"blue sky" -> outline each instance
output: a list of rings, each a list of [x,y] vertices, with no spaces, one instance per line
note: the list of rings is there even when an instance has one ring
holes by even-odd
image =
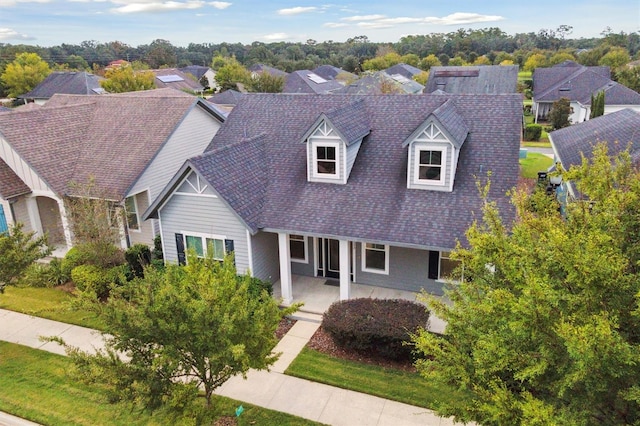
[[[52,46],[64,43],[77,44],[88,39],[102,42],[119,41],[132,46],[148,44],[157,39],[164,39],[177,46],[186,46],[190,43],[240,42],[248,44],[254,41],[270,42],[277,41],[304,42],[308,39],[342,41],[354,36],[365,35],[373,42],[395,42],[405,35],[455,31],[460,28],[479,28],[498,27],[507,33],[536,32],[544,27],[554,29],[563,24],[574,27],[570,38],[597,37],[608,26],[616,33],[640,31],[640,0],[582,0],[578,2],[543,0],[528,2],[513,0],[474,1],[470,0],[372,0],[341,3],[327,3],[299,0],[233,0],[217,1],[195,0],[0,0],[0,43]]]

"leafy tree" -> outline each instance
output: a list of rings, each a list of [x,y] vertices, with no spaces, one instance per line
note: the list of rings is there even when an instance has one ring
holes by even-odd
[[[7,232],[0,233],[0,293],[3,293],[6,286],[14,284],[23,276],[28,266],[37,260],[45,257],[51,253],[51,247],[48,245],[46,236],[34,238],[35,232],[23,233],[23,225],[19,223],[9,228]]]
[[[619,47],[613,47],[598,61],[599,65],[609,66],[610,68],[614,70],[623,66],[630,62],[630,56],[627,50],[623,48]]]
[[[418,74],[413,76],[413,80],[419,83],[424,86],[425,86],[428,80],[429,76],[429,71],[422,71]]]
[[[440,66],[442,65],[438,57],[433,54],[430,54],[422,59],[419,63],[419,68],[425,71],[429,71],[431,67],[436,66]]]
[[[462,66],[467,65],[466,61],[460,56],[455,56],[448,61],[448,65],[451,66]]]
[[[573,180],[587,200],[568,201],[565,219],[559,216],[555,200],[542,191],[532,196],[517,192],[513,197],[518,219],[510,224],[504,223],[495,205],[486,203],[482,220],[467,231],[469,248],[458,247],[454,256],[463,263],[465,280],[451,287],[448,293],[452,305],[430,300],[429,306],[448,323],[444,339],[422,331],[415,338],[416,346],[426,355],[418,364],[420,372],[432,382],[449,385],[467,393],[470,399],[463,404],[445,400],[438,410],[441,415],[452,415],[462,421],[475,421],[484,425],[608,425],[637,424],[640,420],[640,283],[639,275],[640,174],[633,166],[628,152],[612,160],[602,145],[594,153],[594,160],[563,174],[563,179]]]
[[[491,65],[492,63],[487,56],[481,55],[483,56],[479,56],[474,60],[473,65]]]
[[[555,130],[569,126],[571,123],[570,119],[570,115],[572,111],[570,104],[570,100],[567,98],[561,98],[553,103],[551,110],[549,114],[549,120],[553,129]]]
[[[601,91],[596,94],[591,94],[591,104],[590,119],[593,118],[604,115],[605,103],[605,91]]]
[[[551,66],[562,63],[563,62],[568,60],[572,61],[576,60],[575,56],[568,52],[559,52],[551,56],[548,63]]]
[[[524,64],[523,71],[532,71],[536,69],[534,68],[544,67],[548,66],[546,56],[540,53],[536,53],[529,56]]]
[[[156,87],[155,82],[155,75],[150,71],[135,71],[132,65],[124,65],[119,67],[108,70],[105,74],[105,80],[101,81],[101,85],[107,92],[114,93],[120,93],[147,90],[153,89]]]
[[[394,52],[389,52],[382,56],[378,56],[374,58],[370,59],[364,61],[362,65],[364,71],[380,71],[389,68],[394,65],[398,64],[402,62],[402,57],[398,53]]]
[[[94,356],[74,350],[69,351],[80,370],[80,376],[105,384],[111,391],[113,400],[137,401],[149,409],[178,400],[184,405],[198,394],[198,389],[203,389],[206,402],[210,407],[213,391],[231,377],[240,374],[245,375],[249,369],[266,369],[279,358],[271,352],[277,342],[275,331],[282,317],[295,311],[297,306],[281,311],[276,301],[264,290],[256,290],[254,280],[247,275],[240,277],[236,274],[232,255],[228,255],[221,264],[211,258],[199,259],[191,252],[186,266],[168,265],[163,273],[149,268],[144,277],[124,286],[103,305],[92,305],[101,312],[106,326],[106,349]],[[128,360],[123,360],[116,354],[126,354]]]
[[[4,72],[0,75],[0,79],[4,85],[8,92],[8,96],[15,97],[29,92],[45,79],[51,72],[49,65],[36,53],[22,53],[16,55],[15,60],[6,66]]]
[[[240,83],[244,85],[249,85],[251,78],[251,73],[241,64],[234,58],[227,58],[224,65],[218,68],[216,72],[215,79],[222,91],[230,89],[237,89],[237,84]]]
[[[251,77],[248,87],[249,91],[253,92],[266,93],[281,93],[283,89],[284,85],[284,77],[272,75],[267,72],[263,72]]]
[[[624,68],[620,69],[615,72],[615,76],[618,82],[623,85],[637,92],[640,92],[640,66],[634,66],[636,67]]]

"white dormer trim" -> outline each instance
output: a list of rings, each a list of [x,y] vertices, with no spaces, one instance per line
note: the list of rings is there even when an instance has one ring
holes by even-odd
[[[328,122],[324,119],[309,136],[307,140],[307,176],[309,182],[319,182],[345,184],[347,176],[346,144]],[[322,170],[322,164],[329,166],[334,165],[332,174]]]
[[[429,120],[423,128],[415,133],[413,137],[408,143],[409,147],[408,151],[407,168],[407,187],[411,189],[418,189],[444,191],[452,192],[455,172],[455,164],[458,154],[455,146],[451,141],[448,135],[433,121]],[[426,178],[424,173],[429,171],[430,164],[429,160],[433,161],[431,173],[435,173],[436,168],[440,168],[440,172],[437,178]],[[421,153],[429,152],[436,155],[432,159],[428,157],[424,163],[420,163]]]

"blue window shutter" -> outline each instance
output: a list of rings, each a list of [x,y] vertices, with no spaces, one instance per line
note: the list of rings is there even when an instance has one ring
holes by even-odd
[[[428,278],[431,279],[438,280],[439,260],[440,255],[438,251],[429,251],[428,272]]]
[[[183,234],[179,233],[176,233],[175,236],[176,245],[178,260],[178,264],[181,265],[185,265],[186,263],[186,259],[184,242],[184,238]]]
[[[2,233],[8,231],[8,228],[6,218],[3,207],[4,206],[0,205],[0,233]]]

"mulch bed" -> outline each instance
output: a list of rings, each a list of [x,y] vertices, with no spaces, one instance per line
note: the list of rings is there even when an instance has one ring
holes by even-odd
[[[288,317],[284,317],[280,322],[276,330],[276,336],[279,341],[293,326],[297,321]]]

